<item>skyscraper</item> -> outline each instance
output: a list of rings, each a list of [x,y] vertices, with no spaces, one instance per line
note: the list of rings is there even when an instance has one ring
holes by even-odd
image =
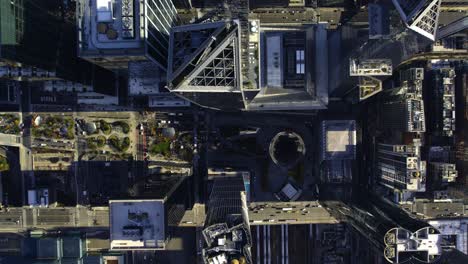
[[[356,201],[348,205],[340,203],[326,203],[325,205],[333,215],[340,219],[344,219],[373,245],[382,256],[386,260],[390,263],[433,263],[439,260],[445,249],[443,239],[439,231],[427,223],[417,219],[412,218],[405,212],[393,204],[381,198],[371,194],[370,197]]]
[[[393,75],[393,69],[391,60],[387,59],[370,59],[364,60],[354,59],[350,59],[350,67],[349,76],[355,76],[359,77],[359,101],[364,100],[378,93],[382,90],[382,80],[378,78],[380,78]]]
[[[213,180],[212,188],[207,207],[207,213],[204,228],[202,232],[204,240],[203,259],[205,263],[252,263],[251,254],[252,241],[248,217],[247,201],[244,182],[241,176],[234,176],[232,177],[220,177]]]
[[[239,24],[233,21],[228,22],[218,22],[179,26],[172,29],[170,41],[169,60],[167,75],[168,85],[169,90],[190,101],[206,107],[220,109],[242,109],[245,107],[243,97],[241,90],[242,82],[240,60],[240,33]]]
[[[431,177],[433,182],[439,184],[446,185],[449,183],[455,182],[457,177],[458,177],[458,172],[456,168],[456,165],[452,163],[440,162],[430,162],[429,165],[429,169]]]
[[[20,78],[21,76],[28,77],[49,77],[50,73],[61,69],[63,61],[63,57],[70,59],[62,50],[65,37],[72,28],[70,23],[60,17],[60,0],[43,1],[25,0],[19,1],[0,1],[0,77]]]
[[[404,0],[392,0],[403,21],[406,25],[410,29],[433,41],[436,39],[436,32],[437,32],[440,7],[442,0],[410,0],[412,1]]]
[[[260,111],[265,110],[316,110],[328,108],[328,71],[324,70],[328,68],[327,33],[325,24],[292,27],[286,30],[282,27],[266,26],[262,31],[259,19],[250,21],[248,37],[240,33],[246,31],[238,20],[226,21],[188,25],[173,28],[170,41],[169,62],[167,79],[169,90],[188,100],[201,106],[215,109]],[[243,51],[244,46],[248,46],[248,52]],[[248,58],[242,57],[248,53]]]
[[[165,70],[167,66],[168,47],[170,30],[178,21],[177,11],[170,0],[146,0],[142,1],[130,0],[82,0],[77,3],[78,42],[79,56],[105,68],[112,69],[127,68],[130,61],[142,61],[151,60]]]
[[[173,234],[183,215],[186,208],[190,205],[190,201],[188,177],[184,176],[171,176],[167,179],[158,176],[150,176],[141,181],[136,182],[132,189],[134,198],[123,200],[113,200],[109,201],[110,226],[110,244],[111,250],[162,250],[166,249],[166,245]]]
[[[434,88],[431,90],[433,98],[435,99],[433,104],[431,104],[432,116],[432,122],[433,133],[440,136],[451,137],[453,136],[456,128],[456,118],[455,111],[456,107],[455,92],[455,71],[452,67],[442,66],[442,68],[433,71]]]
[[[394,129],[400,132],[426,132],[426,124],[424,108],[424,103],[422,95],[422,83],[424,76],[424,72],[422,68],[411,68],[400,73],[400,87],[395,88],[385,91],[384,97],[384,102],[382,106],[383,114],[384,126],[389,129]]]
[[[425,191],[425,180],[426,166],[425,161],[421,161],[420,152],[420,147],[416,145],[402,145],[380,144],[377,145],[377,159],[376,163],[377,171],[377,179],[380,184],[392,190],[403,191],[414,191],[418,192]]]
[[[384,103],[383,108],[383,114],[384,118],[385,126],[390,129],[395,129],[401,132],[425,132],[424,106],[422,100],[412,99],[403,99]]]

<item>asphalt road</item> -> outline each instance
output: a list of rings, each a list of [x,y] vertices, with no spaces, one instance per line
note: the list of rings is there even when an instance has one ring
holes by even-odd
[[[70,150],[75,148],[75,146],[74,141],[64,140],[54,140],[43,138],[35,138],[33,144],[32,142],[32,147],[41,147],[43,146],[47,148],[52,148]]]
[[[108,231],[109,225],[109,212],[107,208],[66,207],[64,208],[42,208],[16,207],[0,211],[0,231],[8,231],[19,232],[29,228],[59,229],[74,228],[103,229]]]

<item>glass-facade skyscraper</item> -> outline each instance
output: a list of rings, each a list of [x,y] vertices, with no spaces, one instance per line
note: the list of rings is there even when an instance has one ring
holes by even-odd
[[[41,1],[27,0],[0,1],[0,61],[9,64],[17,64],[33,66],[48,70],[54,70],[58,67],[60,54],[57,52],[60,47],[60,38],[63,32],[63,28],[68,25],[61,18],[59,10],[61,0],[55,0]]]
[[[244,263],[248,264],[252,263],[251,254],[252,241],[249,224],[246,191],[243,179],[241,176],[225,177],[221,177],[214,178],[207,206],[207,213],[204,228],[202,232],[204,240],[204,246],[202,252],[204,263]]]
[[[80,57],[107,69],[117,69],[127,68],[130,61],[153,61],[163,69],[167,68],[168,43],[171,27],[177,24],[178,20],[177,11],[170,0],[147,0],[143,1],[127,0],[92,0],[90,1],[78,1],[77,6],[78,48]]]

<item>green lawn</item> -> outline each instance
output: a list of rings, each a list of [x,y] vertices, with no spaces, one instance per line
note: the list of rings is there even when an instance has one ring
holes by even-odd
[[[130,129],[129,125],[127,125],[129,124],[123,121],[117,121],[112,123],[112,126],[117,126],[121,127],[123,133],[125,133],[125,134],[129,133]]]
[[[108,135],[112,132],[112,128],[110,124],[107,122],[103,120],[101,120],[99,121],[100,125],[100,128],[103,133],[107,135]]]
[[[103,136],[98,136],[96,139],[96,145],[99,147],[103,147],[106,143],[106,138]]]
[[[111,146],[120,152],[124,152],[127,151],[130,145],[130,141],[129,137],[124,137],[123,140],[121,140],[115,135],[111,135],[113,136],[110,136],[108,141],[110,145]]]
[[[149,151],[152,155],[156,155],[159,154],[165,156],[169,156],[170,154],[170,142],[169,140],[165,140],[160,142],[151,144]]]

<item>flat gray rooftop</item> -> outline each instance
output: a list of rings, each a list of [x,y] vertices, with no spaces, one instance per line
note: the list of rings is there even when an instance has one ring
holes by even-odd
[[[466,209],[467,206],[460,202],[431,202],[417,201],[411,204],[406,204],[400,205],[403,209],[411,213],[415,214],[419,217],[426,219],[442,218],[444,217],[448,218],[453,217],[467,217],[468,213]]]
[[[260,40],[261,90],[248,105],[248,110],[303,110],[326,109],[328,102],[328,52],[326,24],[318,24],[290,28],[286,29],[279,26],[270,26],[260,29],[261,36]]]
[[[164,248],[164,243],[166,238],[165,231],[165,210],[163,200],[109,200],[110,214],[110,225],[111,249],[146,249],[150,248],[155,249],[159,249]]]
[[[157,65],[151,61],[133,61],[129,62],[128,75],[129,73],[128,83],[128,87],[129,95],[152,95],[159,94],[160,92],[159,88],[162,81],[165,80],[165,72],[163,75],[161,68]]]
[[[356,122],[353,120],[326,120],[322,122],[322,159],[328,160],[331,159],[354,159],[356,150]]]
[[[79,39],[78,37],[80,51],[84,55],[89,53],[94,55],[97,51],[106,52],[104,51],[118,50],[122,51],[124,49],[128,52],[136,49],[140,51],[144,51],[144,46],[140,34],[140,6],[136,0],[89,0],[85,1],[81,0],[77,5]]]

